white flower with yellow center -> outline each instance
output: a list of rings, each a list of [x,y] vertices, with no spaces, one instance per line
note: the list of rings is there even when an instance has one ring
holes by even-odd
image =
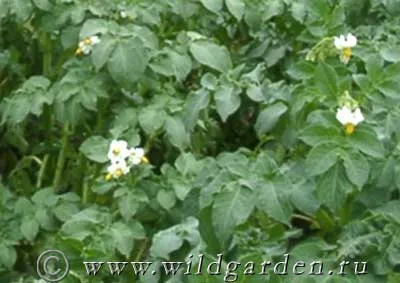
[[[357,107],[354,111],[353,110],[346,106],[342,106],[344,107],[338,109],[336,116],[337,120],[345,127],[345,133],[349,135],[353,133],[357,125],[364,120],[364,118],[361,112],[360,108]]]
[[[86,55],[90,54],[94,45],[98,44],[100,42],[100,38],[97,36],[90,36],[92,37],[88,37],[79,42],[79,46],[76,51],[76,54],[79,55],[83,54]]]
[[[130,152],[128,160],[130,164],[135,165],[137,165],[141,163],[141,162],[145,163],[149,163],[148,159],[144,156],[144,149],[142,148],[133,148],[128,151]]]
[[[111,163],[111,164],[107,169],[108,173],[105,178],[107,179],[105,180],[110,180],[114,178],[117,179],[124,175],[128,174],[130,171],[130,167],[128,166],[127,165],[125,160],[117,160]]]
[[[349,61],[351,57],[352,53],[352,48],[356,46],[357,44],[357,38],[353,35],[350,33],[348,33],[347,36],[341,35],[338,37],[334,37],[334,44],[337,49],[341,51],[340,59],[342,63],[347,64]]]
[[[113,140],[110,145],[109,150],[107,156],[111,162],[124,160],[126,158],[130,155],[130,152],[128,148],[128,144],[126,141],[122,140]]]

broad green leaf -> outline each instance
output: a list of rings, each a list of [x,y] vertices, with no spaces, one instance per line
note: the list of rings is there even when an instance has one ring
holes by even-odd
[[[317,197],[320,202],[325,205],[333,211],[331,212],[337,212],[341,207],[342,209],[346,196],[346,194],[352,192],[352,185],[347,179],[343,168],[340,163],[337,163],[332,167],[322,176],[317,185]],[[324,157],[321,159],[324,160]]]
[[[147,134],[152,134],[159,129],[162,128],[164,124],[167,117],[167,116],[164,110],[161,110],[151,105],[145,108],[142,108],[139,114],[139,121],[140,125]]]
[[[117,41],[115,38],[106,35],[101,38],[101,40],[100,44],[98,44],[94,45],[92,50],[91,57],[93,64],[98,72],[108,61],[115,48]]]
[[[254,200],[252,192],[248,189],[236,185],[229,191],[225,191],[217,195],[214,201],[212,213],[212,226],[213,224],[218,240],[226,245],[236,226],[245,222],[254,208]]]
[[[8,269],[11,270],[13,266],[16,262],[17,258],[17,253],[15,249],[11,246],[6,246],[6,244],[2,242],[0,244],[0,264],[4,266]]]
[[[331,141],[339,136],[339,132],[337,128],[331,127],[326,127],[322,125],[311,125],[303,130],[300,134],[300,139],[307,144],[311,146],[315,146],[320,143],[324,142],[328,142]]]
[[[263,211],[268,214],[268,216],[280,222],[285,224],[290,225],[290,219],[293,210],[290,201],[290,196],[287,191],[283,188],[283,184],[276,182],[266,180],[258,182],[257,187],[258,198],[257,203],[257,207]]]
[[[253,85],[249,87],[246,92],[247,96],[254,101],[259,102],[264,101],[265,99],[263,92],[263,91],[262,87],[254,85]]]
[[[243,16],[245,8],[245,3],[242,1],[244,0],[225,0],[225,3],[229,11],[237,20],[238,21],[240,21]]]
[[[24,236],[27,240],[33,242],[36,237],[39,231],[39,225],[35,219],[25,219],[21,225],[21,231]]]
[[[203,5],[205,8],[212,12],[217,13],[222,9],[223,5],[223,0],[199,0]]]
[[[307,171],[311,176],[320,175],[324,173],[336,163],[338,159],[337,151],[338,145],[334,143],[328,143],[324,142],[319,144],[318,144],[312,148],[307,156],[306,163]]]
[[[152,257],[167,259],[169,259],[171,253],[179,249],[183,244],[185,240],[192,246],[197,246],[200,242],[200,234],[198,230],[199,224],[198,220],[192,217],[188,217],[180,224],[174,226],[165,230],[158,231],[153,237],[152,245],[150,249],[150,253]]]
[[[223,122],[226,122],[229,116],[233,114],[240,106],[241,101],[240,96],[240,94],[232,87],[224,86],[217,90],[214,95],[218,114],[219,114]]]
[[[133,249],[133,243],[134,238],[132,232],[130,228],[127,224],[121,222],[117,222],[112,225],[112,226],[110,231],[113,238],[114,239],[117,250],[127,258],[129,258]]]
[[[286,105],[281,102],[279,102],[272,105],[267,106],[266,108],[262,110],[257,119],[256,123],[254,127],[257,133],[258,137],[260,137],[264,134],[272,130],[276,125],[280,117],[287,112],[288,109]]]
[[[148,56],[142,41],[136,37],[125,39],[120,40],[112,53],[110,58],[107,63],[108,69],[112,78],[119,84],[124,87],[129,87],[135,84],[137,80],[139,80],[143,74],[147,66],[148,62]]]
[[[367,131],[360,129],[356,129],[354,133],[348,138],[350,145],[364,153],[370,156],[377,158],[383,158],[385,153],[382,145],[377,136],[368,131]]]
[[[386,80],[382,82],[376,87],[376,88],[387,97],[399,100],[400,98],[400,82],[397,80]]]
[[[187,99],[184,110],[184,115],[185,119],[184,121],[186,129],[190,132],[192,132],[199,118],[200,111],[204,109],[208,106],[210,98],[209,92],[205,90],[201,89],[199,91],[191,93]]]
[[[328,95],[333,96],[335,97],[339,95],[338,91],[339,91],[338,83],[339,79],[337,74],[334,68],[327,64],[322,62],[320,62],[316,69],[315,74],[316,83],[318,87],[323,95]],[[319,0],[314,0],[317,1]]]
[[[129,191],[126,194],[119,198],[118,199],[118,206],[122,217],[127,220],[132,218],[136,213],[139,208],[140,202],[136,197],[134,193]]]
[[[205,41],[194,41],[190,46],[190,51],[193,56],[199,63],[207,66],[216,70],[220,72],[226,72],[232,68],[232,64],[229,52],[226,47],[217,45],[217,44]]]
[[[176,197],[174,193],[170,191],[163,190],[159,190],[157,194],[157,200],[158,202],[164,209],[169,210],[175,206],[176,202]]]
[[[77,205],[72,203],[68,203],[64,202],[57,206],[53,211],[55,216],[60,220],[64,222],[71,218],[73,215],[79,212],[79,209]]]
[[[346,173],[349,178],[351,182],[359,188],[362,188],[368,180],[370,169],[369,163],[368,161],[362,154],[358,153],[348,153],[344,158],[344,165],[346,172]]]
[[[173,145],[177,148],[183,151],[184,150],[189,146],[190,142],[190,137],[186,131],[183,121],[178,116],[172,117],[171,116],[166,119],[165,126],[166,135],[171,143]]]
[[[109,145],[109,141],[100,136],[92,136],[84,141],[80,147],[79,150],[89,159],[96,162],[103,163],[107,162],[108,161],[108,157],[107,157]]]
[[[154,57],[149,65],[152,70],[160,74],[167,76],[175,76],[177,80],[182,81],[187,77],[190,72],[192,68],[192,63],[191,59],[188,55],[184,54],[184,55],[171,50],[167,50],[169,51],[162,52],[156,57]]]
[[[106,21],[102,19],[88,19],[83,25],[79,35],[81,39],[92,36],[98,34],[103,34],[107,32],[108,30],[108,26],[107,21]]]
[[[380,50],[381,57],[382,56],[386,61],[390,62],[394,62],[395,63],[400,61],[400,48],[398,47],[385,47]]]
[[[36,6],[37,7],[42,10],[47,12],[51,11],[52,7],[53,7],[50,1],[48,0],[33,0],[33,2]]]

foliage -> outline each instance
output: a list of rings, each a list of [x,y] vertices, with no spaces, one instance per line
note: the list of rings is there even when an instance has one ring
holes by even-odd
[[[0,282],[36,282],[36,259],[43,250],[56,248],[64,251],[71,260],[71,273],[63,282],[207,282],[223,282],[222,278],[204,274],[200,276],[148,276],[135,278],[129,272],[117,277],[104,273],[96,277],[86,276],[82,262],[91,260],[142,261],[184,260],[188,255],[204,254],[210,263],[222,252],[225,262],[272,259],[278,261],[286,251],[297,260],[309,261],[321,259],[336,265],[343,260],[367,261],[369,275],[336,278],[345,282],[398,282],[400,217],[399,188],[400,85],[399,10],[397,1],[371,0],[161,0],[95,1],[73,0],[0,0],[0,155]],[[131,147],[143,147],[150,162],[133,167],[129,173],[117,179],[105,180],[108,148],[112,140],[126,140]],[[348,135],[335,116],[338,108],[349,102],[359,106],[366,118]],[[239,277],[240,282],[335,282],[335,276],[270,276]],[[333,44],[333,37],[350,32],[358,37],[349,63],[344,64]],[[101,40],[91,46],[86,55],[76,51],[80,43],[97,37]]]

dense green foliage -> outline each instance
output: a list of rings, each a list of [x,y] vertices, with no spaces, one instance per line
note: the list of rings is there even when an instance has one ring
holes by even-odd
[[[132,272],[115,277],[103,273],[94,278],[86,275],[82,261],[184,260],[188,254],[204,253],[208,262],[215,260],[218,253],[223,253],[225,261],[278,261],[286,251],[297,260],[309,261],[321,259],[336,266],[341,260],[368,261],[368,275],[358,276],[241,276],[237,282],[400,282],[396,270],[400,263],[400,148],[398,144],[400,133],[400,5],[398,0],[109,0],[0,0],[0,282],[40,282],[36,274],[36,258],[44,249],[60,249],[71,259],[71,273],[61,282],[134,282]],[[106,181],[109,145],[113,139],[127,141],[130,147],[143,147],[149,162],[132,167],[129,174]],[[350,135],[336,118],[337,109],[350,102],[360,107],[365,118]],[[134,281],[143,283],[223,282],[223,276],[185,276],[181,274],[173,277],[147,276]],[[350,32],[359,39],[347,64],[343,64],[333,38]],[[88,50],[77,49],[82,40],[95,37],[101,39]]]

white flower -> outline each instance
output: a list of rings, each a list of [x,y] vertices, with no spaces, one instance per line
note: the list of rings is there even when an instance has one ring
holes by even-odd
[[[346,106],[342,106],[344,107],[338,109],[336,116],[336,118],[344,127],[345,125],[345,130],[347,134],[351,134],[353,133],[355,128],[358,124],[364,120],[364,118],[361,112],[360,108],[356,108],[354,111]]]
[[[144,155],[144,151],[143,148],[133,148],[129,150],[131,151],[130,152],[129,159],[128,159],[131,164],[136,165],[141,164],[139,163],[143,162],[147,163],[147,159]]]
[[[124,175],[129,173],[130,169],[129,165],[128,167],[125,160],[117,160],[113,162],[112,162],[110,166],[108,166],[107,170],[109,174],[106,178],[110,179],[113,178],[118,178]]]
[[[93,46],[99,43],[100,43],[100,38],[97,36],[92,36],[84,39],[79,42],[79,46],[76,52],[77,55],[82,54],[87,55],[91,53]]]
[[[340,59],[344,64],[348,63],[352,54],[352,48],[356,46],[357,44],[357,38],[353,35],[350,33],[346,35],[348,36],[341,35],[338,37],[334,37],[334,44],[337,49],[341,51]]]
[[[120,161],[125,159],[126,158],[130,155],[130,151],[128,149],[128,145],[126,141],[122,140],[113,140],[110,145],[109,150],[107,156],[111,161],[112,162],[118,160]]]

